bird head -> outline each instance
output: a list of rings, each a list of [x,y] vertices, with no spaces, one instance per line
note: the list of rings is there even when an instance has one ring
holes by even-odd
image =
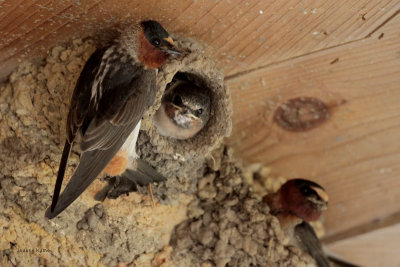
[[[167,93],[163,101],[168,117],[178,126],[183,129],[194,128],[199,128],[199,130],[206,124],[209,118],[210,108],[210,97],[207,91],[192,83],[186,82],[179,82],[179,84]]]
[[[327,209],[328,203],[328,196],[326,192],[323,187],[316,183],[309,180],[301,179],[293,179],[288,181],[283,185],[279,191],[280,198],[283,211],[284,209],[308,222],[317,220],[320,216],[322,212]]]
[[[187,80],[174,79],[171,83],[162,99],[161,107],[158,109],[154,117],[154,124],[161,135],[181,140],[188,139],[196,135],[207,123],[209,119],[210,113],[211,99],[208,91]]]
[[[167,31],[163,28],[161,24],[156,21],[152,20],[148,20],[140,22],[139,41],[139,50],[138,57],[140,61],[148,67],[153,68],[157,68],[163,65],[170,55],[178,55],[183,54],[174,48],[174,42]]]

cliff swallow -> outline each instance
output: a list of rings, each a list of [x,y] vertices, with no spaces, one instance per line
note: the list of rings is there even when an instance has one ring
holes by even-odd
[[[310,254],[314,259],[319,267],[330,266],[325,256],[320,242],[311,226],[307,223],[316,220],[320,217],[323,210],[327,209],[328,201],[328,196],[323,187],[311,181],[303,179],[294,179],[288,181],[275,193],[269,194],[263,198],[263,202],[267,203],[270,208],[272,214],[276,216],[279,220],[282,228],[290,239],[291,244],[299,247],[304,251]]]
[[[155,101],[157,68],[161,67],[167,60],[170,54],[181,54],[173,48],[174,42],[166,30],[157,22],[149,20],[140,23],[128,29],[116,40],[110,45],[95,51],[86,63],[77,82],[72,98],[67,123],[67,136],[60,164],[51,207],[47,208],[46,215],[50,219],[56,216],[71,204],[92,182],[102,171],[112,175],[120,175],[138,157],[135,151],[135,146],[140,127],[140,122],[143,114],[146,110]],[[59,196],[67,162],[73,142],[75,142],[77,136],[81,136],[80,147],[82,151],[79,164],[61,195]]]
[[[270,208],[271,214],[275,215],[279,220],[282,228],[290,239],[291,244],[298,247],[309,254],[315,261],[319,267],[329,267],[330,265],[328,258],[340,266],[350,266],[355,267],[356,265],[347,262],[336,257],[330,257],[324,253],[323,247],[315,232],[309,223],[310,222],[318,220],[322,213],[328,206],[328,196],[324,188],[315,182],[303,179],[293,179],[288,181],[275,193],[269,194],[263,198],[263,202],[267,203]]]
[[[159,134],[165,136],[177,139],[188,139],[194,136],[207,124],[210,114],[210,109],[211,101],[208,90],[201,88],[192,82],[179,79],[174,79],[163,97],[161,106],[156,113],[153,121]]]

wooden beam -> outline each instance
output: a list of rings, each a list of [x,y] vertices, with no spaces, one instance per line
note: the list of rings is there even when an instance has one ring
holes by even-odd
[[[376,220],[371,221],[364,225],[359,225],[355,227],[342,232],[337,233],[328,237],[324,237],[322,240],[324,244],[334,243],[341,240],[350,239],[353,237],[361,235],[384,228],[392,226],[396,224],[400,224],[400,210],[394,214],[390,215],[386,217],[377,218]],[[400,235],[400,231],[398,234]]]
[[[330,206],[325,216],[325,224],[328,236],[392,214],[400,210],[400,180],[398,176],[400,172],[400,41],[400,14],[377,31],[369,38],[270,66],[241,76],[237,76],[226,81],[232,92],[234,109],[233,132],[230,142],[237,149],[237,154],[251,162],[261,162],[270,166],[277,174],[289,177],[308,177],[321,183],[327,190],[330,195]],[[330,111],[330,117],[317,128],[301,132],[291,132],[280,127],[273,121],[274,111],[286,101],[297,97],[315,97],[326,103]]]
[[[400,223],[392,226],[384,228],[351,238],[333,243],[328,246],[329,250],[352,262],[366,267],[373,266],[400,266],[400,255],[399,251],[400,245]]]
[[[228,83],[232,90],[235,110],[234,121],[234,134],[231,140],[242,156],[251,161],[259,161],[271,165],[277,173],[290,177],[299,176],[310,177],[322,183],[331,195],[332,202],[326,217],[328,235],[334,235],[397,211],[400,193],[395,190],[400,184],[396,175],[399,171],[400,138],[400,91],[399,16],[400,4],[398,0],[366,0],[337,2],[309,0],[283,1],[243,1],[239,0],[221,1],[208,0],[186,1],[91,0],[71,1],[15,0],[0,1],[0,81],[23,59],[43,55],[57,43],[66,41],[74,37],[83,37],[94,34],[105,39],[116,29],[135,21],[148,18],[157,19],[171,31],[194,37],[208,45],[208,53],[219,61],[229,78]],[[273,113],[278,106],[287,100],[299,96],[311,96],[322,100],[329,106],[330,114],[328,120],[317,128],[304,132],[287,132],[272,122]]]
[[[278,1],[266,0],[244,1],[240,0],[218,1],[211,0],[183,1],[170,0],[162,1],[151,0],[147,1],[131,0],[102,0],[60,1],[30,0],[18,1],[6,0],[0,2],[0,65],[0,80],[4,79],[21,60],[45,54],[48,49],[61,42],[67,41],[73,36],[83,37],[96,34],[100,38],[106,38],[112,30],[137,20],[148,18],[157,19],[171,31],[194,37],[209,46],[208,53],[212,56],[220,60],[220,66],[230,75],[257,68],[264,65],[335,46],[363,38],[389,18],[400,8],[400,3],[396,0],[372,0],[344,1],[339,4],[331,1],[302,0],[290,1]]]

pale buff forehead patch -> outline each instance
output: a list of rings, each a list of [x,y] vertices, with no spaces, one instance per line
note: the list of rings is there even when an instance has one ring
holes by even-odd
[[[174,42],[172,38],[170,37],[165,38],[163,39],[172,45],[174,45]]]
[[[327,193],[322,189],[318,187],[311,186],[312,189],[318,194],[320,198],[326,202],[328,202],[329,198]]]

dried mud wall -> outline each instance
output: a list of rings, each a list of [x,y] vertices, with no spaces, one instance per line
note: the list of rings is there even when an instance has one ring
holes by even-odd
[[[102,179],[97,179],[64,213],[52,220],[45,219],[44,213],[50,202],[65,135],[65,121],[71,94],[80,71],[95,47],[91,40],[75,40],[67,44],[53,48],[43,60],[37,63],[23,62],[10,76],[7,82],[0,87],[0,229],[0,266],[7,266],[125,266],[251,266],[304,266],[311,259],[296,248],[289,247],[276,218],[268,214],[268,207],[260,204],[258,191],[265,193],[265,186],[276,189],[283,180],[269,177],[269,172],[245,168],[233,156],[232,150],[220,144],[224,136],[229,135],[231,110],[228,91],[223,84],[223,77],[200,52],[199,46],[195,42],[183,40],[178,44],[194,52],[182,62],[174,62],[163,69],[159,78],[159,94],[155,106],[146,113],[139,140],[138,154],[169,178],[166,182],[152,186],[157,205],[153,207],[145,188],[114,200],[107,199],[101,203],[92,198],[107,183]],[[213,91],[213,102],[222,103],[221,109],[214,109],[211,124],[193,140],[185,144],[159,136],[151,123],[151,117],[160,104],[162,92],[177,70],[195,74],[194,82],[202,84]],[[70,176],[79,159],[79,149],[75,147],[70,159],[66,177]],[[254,190],[245,181],[252,183],[257,172],[257,186]]]

